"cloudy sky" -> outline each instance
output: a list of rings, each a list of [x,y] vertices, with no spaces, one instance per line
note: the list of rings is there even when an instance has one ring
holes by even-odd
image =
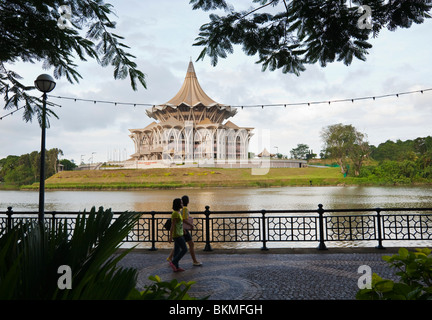
[[[277,71],[261,72],[261,66],[254,63],[258,58],[245,56],[240,47],[235,48],[235,53],[220,61],[216,67],[211,66],[209,58],[194,63],[199,82],[208,95],[220,104],[245,105],[291,103],[362,97],[432,88],[431,66],[432,62],[431,20],[407,30],[382,31],[378,38],[372,40],[373,47],[365,62],[355,61],[348,67],[341,63],[334,63],[322,69],[319,65],[311,65],[299,77]],[[187,0],[165,0],[161,1],[139,0],[112,0],[117,16],[117,33],[125,36],[125,43],[129,45],[139,67],[147,76],[148,89],[132,90],[128,80],[113,81],[112,69],[100,67],[94,60],[79,64],[79,71],[83,77],[79,84],[72,85],[64,79],[59,80],[51,95],[84,99],[139,103],[161,104],[171,99],[182,85],[190,59],[195,61],[202,48],[192,46],[202,24],[208,21],[209,12],[193,11]],[[232,120],[236,125],[255,128],[249,151],[259,153],[265,147],[271,152],[287,154],[300,143],[307,144],[315,153],[319,153],[323,144],[319,132],[325,127],[337,123],[350,124],[367,135],[370,144],[377,145],[388,140],[403,140],[432,135],[432,91],[423,93],[374,100],[302,106],[252,108],[240,109]],[[62,107],[55,110],[60,119],[51,119],[51,127],[47,131],[47,149],[56,147],[62,149],[66,159],[73,159],[76,163],[93,161],[124,160],[135,151],[128,129],[143,128],[153,121],[145,113],[146,107],[138,107],[73,101],[55,98],[49,99]],[[0,121],[0,158],[27,153],[40,149],[40,129],[37,122],[25,123],[18,112]],[[52,70],[43,70],[39,64],[16,64],[11,68],[20,74],[29,86],[40,73],[52,74]],[[250,0],[232,1],[243,9],[249,6]],[[0,108],[0,117],[8,113]]]

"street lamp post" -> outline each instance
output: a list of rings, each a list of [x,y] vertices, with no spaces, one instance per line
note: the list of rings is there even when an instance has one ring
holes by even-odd
[[[39,91],[43,92],[43,103],[41,125],[41,131],[42,129],[41,138],[41,149],[40,172],[39,197],[39,210],[38,219],[39,223],[43,228],[44,222],[44,203],[45,175],[45,157],[46,125],[46,107],[47,93],[52,91],[55,88],[56,84],[53,78],[47,74],[43,74],[38,76],[34,82],[35,86]]]

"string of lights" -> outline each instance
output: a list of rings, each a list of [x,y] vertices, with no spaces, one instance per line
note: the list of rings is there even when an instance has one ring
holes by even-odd
[[[331,100],[327,100],[304,102],[289,103],[267,104],[245,105],[231,105],[231,107],[242,108],[266,107],[289,106],[315,105],[320,104],[327,104],[343,102],[352,102],[362,100],[374,100],[382,98],[394,97],[398,97],[404,95],[418,93],[423,93],[428,91],[432,91],[432,88],[425,89],[395,93],[372,96],[369,96],[353,98],[348,98]],[[154,106],[157,104],[145,103],[133,103],[112,101],[89,99],[84,99],[67,97],[55,96],[48,96],[52,98],[65,99],[70,100],[97,103],[102,103],[118,105],[133,105],[134,107],[139,106]]]
[[[154,104],[144,103],[131,103],[125,102],[109,101],[105,100],[85,99],[68,97],[56,96],[52,95],[48,95],[48,97],[52,98],[65,99],[70,100],[74,100],[76,103],[77,101],[84,102],[90,102],[94,104],[99,103],[118,105],[130,105],[135,107],[138,106],[154,106]]]
[[[12,115],[18,111],[26,107],[24,106],[20,106],[22,107],[18,107],[12,111],[0,117],[0,120],[4,120],[2,119],[8,116]],[[62,106],[57,104],[50,102],[48,103],[47,104],[47,105],[59,107],[60,107]]]
[[[244,109],[242,108],[273,107],[302,106],[308,106],[322,104],[326,104],[330,105],[333,103],[349,102],[354,103],[355,101],[368,100],[374,100],[385,98],[395,97],[397,98],[401,96],[406,95],[418,93],[422,94],[429,91],[432,91],[432,88],[394,93],[371,96],[358,97],[354,98],[345,98],[341,99],[313,101],[303,102],[287,103],[267,104],[243,105],[232,105],[231,107],[239,108]],[[68,100],[72,100],[76,102],[89,102],[95,104],[100,103],[107,104],[111,104],[116,106],[120,105],[135,106],[145,106],[149,107],[154,106],[157,104],[145,103],[138,103],[124,102],[104,100],[90,99],[86,99],[60,96],[48,95],[49,98],[61,99]],[[16,112],[25,106],[18,108],[11,112],[0,117],[0,120]]]
[[[12,115],[16,112],[19,111],[19,110],[24,108],[24,106],[23,106],[21,107],[20,107],[11,112],[8,112],[10,113],[3,115],[4,116],[0,117],[0,120],[4,120],[2,119],[8,116]]]
[[[307,102],[288,103],[268,104],[262,104],[242,106],[231,106],[236,107],[244,108],[249,107],[249,108],[256,107],[262,107],[260,108],[269,107],[275,107],[280,106],[278,107],[284,106],[282,107],[291,106],[302,106],[306,105],[308,106],[322,104],[327,104],[329,105],[333,103],[348,102],[353,102],[363,100],[375,100],[383,98],[396,97],[398,98],[399,96],[417,93],[423,93],[428,91],[432,91],[432,88],[423,89],[419,90],[387,94],[372,96],[368,96],[353,98],[349,98],[330,100],[313,101]]]

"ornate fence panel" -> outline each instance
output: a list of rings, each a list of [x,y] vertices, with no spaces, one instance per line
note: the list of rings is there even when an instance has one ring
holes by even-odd
[[[201,212],[190,212],[194,219],[193,241],[199,243],[205,243],[204,251],[212,251],[212,244],[219,243],[262,243],[262,249],[267,250],[267,243],[300,242],[319,242],[318,250],[327,250],[325,242],[348,241],[377,241],[377,248],[383,248],[382,241],[391,241],[432,240],[432,208],[397,208],[355,209],[325,209],[320,204],[317,210],[276,210],[211,212],[208,206]],[[156,250],[158,243],[168,242],[169,233],[164,227],[166,220],[170,218],[171,212],[156,212],[140,212],[141,218],[123,242],[146,243],[152,244],[150,250]],[[8,212],[0,213],[0,235],[18,223],[30,221],[38,222],[38,214],[34,212],[13,212],[12,208],[8,208]],[[66,227],[69,233],[72,234],[78,212],[45,212],[44,224],[50,228],[56,229],[61,225]],[[115,217],[122,213],[116,213]]]
[[[211,242],[258,242],[262,241],[260,223],[260,219],[257,217],[219,217],[215,218],[211,218]]]
[[[152,220],[153,222],[151,215],[143,214],[135,226],[128,235],[126,239],[125,238],[125,242],[150,242],[151,240],[150,236],[151,234]]]
[[[432,240],[432,215],[412,214],[407,214],[405,215],[388,215],[382,216],[383,231],[383,240]]]
[[[285,216],[267,216],[268,240],[266,240],[270,242],[291,241],[318,241],[318,231],[317,233],[318,225],[318,217]]]
[[[353,216],[329,216],[325,217],[326,225],[326,241],[343,241],[366,240],[377,240],[376,225],[376,216],[364,215],[355,215]]]

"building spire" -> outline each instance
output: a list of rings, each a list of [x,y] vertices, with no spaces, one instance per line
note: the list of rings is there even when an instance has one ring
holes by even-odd
[[[195,71],[194,68],[192,61],[190,61],[189,64],[186,77],[188,76],[188,73],[193,73],[195,76],[196,77]]]
[[[204,91],[201,87],[198,81],[195,71],[194,66],[192,61],[190,61],[188,67],[186,75],[182,86],[176,95],[170,100],[165,104],[167,105],[178,106],[182,104],[188,105],[189,107],[193,107],[198,105],[211,106],[219,104],[209,97]]]
[[[188,117],[198,115],[198,117],[205,114],[213,123],[221,123],[223,120],[235,115],[237,110],[227,105],[221,104],[215,101],[208,96],[201,87],[198,81],[192,60],[191,62],[190,60],[184,81],[180,89],[175,96],[166,103],[152,107],[151,110],[147,110],[147,115],[155,119],[162,121],[161,119],[166,119],[167,115],[177,117],[176,119],[184,119]],[[170,110],[178,110],[175,112],[167,112],[166,108],[170,108]],[[176,114],[185,112],[188,114],[180,116]],[[189,109],[194,109],[197,111],[190,112]],[[190,107],[186,111],[184,107]],[[206,113],[212,108],[212,112]],[[181,106],[181,110],[177,108]]]

